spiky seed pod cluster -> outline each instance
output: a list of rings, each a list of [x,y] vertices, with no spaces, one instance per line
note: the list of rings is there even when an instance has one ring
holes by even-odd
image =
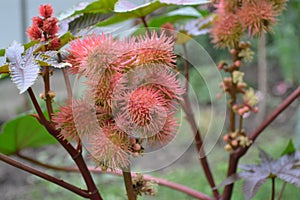
[[[77,39],[70,43],[68,62],[72,64],[70,72],[87,78],[86,105],[81,105],[75,100],[73,106],[67,105],[61,107],[59,112],[53,118],[61,132],[62,137],[69,139],[84,138],[87,147],[96,161],[102,166],[112,168],[124,168],[128,165],[130,156],[135,157],[143,153],[145,145],[153,146],[166,144],[173,139],[177,131],[177,121],[173,114],[177,111],[178,104],[184,91],[178,79],[178,72],[175,72],[175,56],[173,52],[174,41],[164,34],[153,33],[149,35],[136,37],[126,40],[119,40],[104,34],[87,36],[82,39]],[[69,128],[72,132],[68,132]]]
[[[251,36],[258,36],[265,32],[269,32],[272,31],[272,26],[276,24],[277,20],[277,16],[281,13],[285,6],[287,0],[244,0],[240,1],[236,0],[220,0],[216,6],[216,13],[218,17],[211,31],[212,38],[217,47],[223,48],[227,47],[229,48],[233,47],[238,42],[245,31]]]
[[[41,17],[37,16],[33,17],[32,20],[32,24],[27,30],[27,34],[31,40],[38,40],[42,42],[45,41],[49,42],[48,46],[47,47],[48,50],[55,50],[59,48],[60,46],[60,41],[57,35],[59,29],[58,24],[58,20],[57,18],[52,16],[53,14],[53,9],[51,5],[49,4],[44,4],[46,5],[41,5],[39,8],[39,12],[41,16]]]

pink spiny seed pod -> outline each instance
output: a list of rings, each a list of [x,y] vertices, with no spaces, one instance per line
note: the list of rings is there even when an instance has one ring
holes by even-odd
[[[53,13],[53,9],[51,4],[43,4],[45,5],[41,5],[39,8],[39,12],[42,17],[46,18],[51,17]]]
[[[237,16],[231,13],[225,13],[227,14],[222,14],[219,16],[211,30],[211,34],[213,38],[212,42],[216,44],[216,47],[224,48],[227,47],[233,47],[235,43],[239,41],[243,33],[243,28],[241,23]]]
[[[131,96],[130,99],[128,107],[129,112],[133,121],[137,124],[141,126],[145,126],[147,124],[152,123],[151,121],[153,120],[151,116],[150,116],[154,110],[152,109],[158,108],[165,104],[164,101],[165,101],[159,92],[154,90],[150,88],[143,87],[134,91]]]
[[[78,140],[79,138],[78,134],[77,133],[77,129],[74,121],[72,105],[70,104],[68,104],[60,107],[58,112],[52,118],[54,123],[56,123],[56,128],[61,130],[60,135],[61,138],[66,139],[71,139]]]
[[[250,2],[245,2],[241,8],[242,9],[239,9],[237,13],[240,20],[244,27],[248,29],[248,32],[250,36],[260,35],[265,32],[270,31],[272,30],[272,26],[276,23],[276,15],[277,17],[279,13],[274,7],[274,2],[272,1],[248,1]]]

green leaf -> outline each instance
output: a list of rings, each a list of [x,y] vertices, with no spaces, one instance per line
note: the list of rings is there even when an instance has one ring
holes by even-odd
[[[288,144],[284,150],[281,154],[281,156],[288,154],[292,154],[297,151],[296,150],[296,149],[293,143],[292,139],[290,139]]]
[[[5,78],[9,77],[9,74],[0,74],[0,80],[4,79]]]
[[[99,1],[95,1],[87,5],[84,9],[75,11],[70,17],[73,16],[81,14],[92,13],[109,13],[113,11],[115,3],[118,1],[116,0],[97,0]]]
[[[160,16],[151,18],[148,22],[148,26],[151,27],[159,27],[168,22],[173,23],[177,21],[180,21],[190,19],[196,19],[201,17],[202,16],[195,8],[191,7],[184,7],[170,12]]]
[[[2,132],[0,134],[0,152],[7,155],[11,155],[16,153],[21,150],[27,148],[35,148],[51,144],[56,144],[57,142],[47,131],[34,117],[27,115],[22,115],[14,119],[5,123],[2,128]]]
[[[0,49],[0,55],[1,57],[5,55],[5,49]]]
[[[72,33],[68,31],[68,32],[63,35],[58,39],[60,39],[61,47],[62,47],[67,44],[71,41],[75,39],[75,38],[72,34]]]
[[[79,17],[78,17],[69,23],[69,30],[74,34],[79,31],[86,28],[91,27],[99,23],[100,22],[105,20],[111,16],[112,16],[112,14],[94,13],[87,13],[83,15]]]
[[[145,17],[147,15],[158,9],[163,7],[167,5],[156,1],[131,1],[133,0],[128,1],[124,0],[119,0],[115,5],[115,9],[113,10],[117,13],[116,14],[109,18],[103,21],[98,23],[97,26],[105,26],[110,25],[128,20],[128,19],[139,18]],[[130,2],[129,4],[127,3]]]

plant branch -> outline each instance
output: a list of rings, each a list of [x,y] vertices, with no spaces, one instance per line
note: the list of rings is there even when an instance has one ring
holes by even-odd
[[[90,195],[90,199],[95,200],[97,200],[102,199],[102,198],[96,186],[89,170],[82,156],[81,152],[79,152],[66,140],[58,136],[59,134],[59,130],[57,130],[51,125],[53,124],[46,124],[45,126],[49,133],[55,137],[58,141],[65,149],[70,155],[78,167],[81,173],[86,184]]]
[[[253,141],[254,142],[258,136],[259,136],[266,127],[270,125],[270,123],[274,121],[278,116],[280,114],[294,101],[300,96],[300,87],[298,87],[295,91],[286,98],[272,113],[263,121],[259,127],[250,134],[249,139]],[[236,150],[237,151],[230,155],[229,166],[227,176],[234,174],[236,172],[239,159],[244,155],[251,146],[252,145],[249,146],[244,148],[240,148]],[[233,189],[233,184],[226,186],[223,193],[223,199],[225,200],[230,199],[231,194]]]
[[[189,84],[189,64],[187,60],[187,54],[188,56],[187,50],[185,42],[183,45],[182,43],[183,51],[183,52],[186,58],[184,64],[184,68],[185,84],[185,90],[186,94],[188,94]]]
[[[64,67],[63,69],[62,67],[62,70],[63,74],[66,87],[67,90],[68,100],[71,101],[73,94],[72,95],[72,90],[69,77],[67,72]],[[58,55],[58,58],[59,62],[62,62],[62,57],[60,53],[56,54]]]
[[[239,119],[239,124],[238,133],[240,134],[242,132],[243,126],[243,116],[241,115]]]
[[[207,195],[202,193],[183,185],[166,180],[161,178],[155,177],[148,175],[143,175],[144,179],[148,181],[152,181],[159,185],[167,187],[178,191],[186,194],[192,197],[194,197],[198,199],[207,200],[212,200],[212,198]],[[18,152],[17,156],[36,165],[49,169],[58,171],[67,172],[80,172],[78,168],[79,167],[65,166],[57,166],[46,164],[32,158],[19,153]],[[89,171],[94,173],[107,174],[122,176],[123,172],[119,170],[114,171],[104,170],[98,169],[94,167],[88,167]],[[131,173],[132,178],[133,177],[137,177],[135,173]]]
[[[96,200],[102,199],[102,198],[96,186],[84,160],[80,151],[79,153],[67,140],[62,139],[59,135],[60,131],[55,129],[53,124],[46,120],[45,116],[43,114],[39,105],[38,104],[34,94],[31,88],[29,88],[28,91],[31,99],[38,114],[38,119],[41,124],[44,125],[47,130],[52,136],[56,138],[56,139],[64,148],[67,151],[74,161],[79,168],[80,171],[87,186],[89,193],[91,199]]]
[[[192,110],[190,101],[187,93],[188,89],[186,88],[186,92],[183,96],[184,102],[183,106],[182,104],[183,109],[186,114],[187,121],[188,121],[192,129],[192,131],[194,135],[194,140],[198,154],[201,165],[205,174],[207,180],[212,190],[213,195],[217,200],[219,197],[219,193],[215,186],[216,186],[214,180],[210,167],[206,158],[206,154],[204,149],[203,146],[203,141],[201,135],[200,130],[199,130],[195,120],[193,111]],[[184,45],[183,47],[184,51],[185,63],[185,75],[186,87],[187,87],[188,86],[189,76],[189,67],[187,50]]]
[[[136,200],[137,198],[137,197],[134,190],[133,185],[132,178],[130,170],[130,166],[127,167],[127,168],[122,171],[122,173],[124,181],[127,194],[128,200]]]
[[[16,161],[5,155],[0,153],[0,160],[10,165],[37,176],[48,181],[60,186],[64,188],[77,194],[82,197],[88,198],[89,196],[89,195],[88,191],[84,190],[81,189],[73,185],[62,180],[56,178],[38,170],[25,165],[17,161]]]
[[[287,182],[284,181],[280,191],[278,195],[277,200],[280,200],[281,199],[286,186]]]
[[[272,177],[272,187],[271,196],[272,194],[271,199],[272,200],[276,199],[275,198],[275,177]]]
[[[150,31],[146,20],[146,16],[143,16],[140,18],[143,24],[146,29],[148,35],[150,36]]]
[[[44,89],[46,101],[46,105],[48,113],[50,120],[51,120],[53,112],[52,101],[52,96],[51,98],[49,94],[50,90],[50,79],[49,66],[45,66],[44,69],[43,77],[44,83]]]
[[[48,122],[43,113],[42,110],[39,105],[37,100],[31,87],[29,87],[27,91],[28,91],[30,98],[39,117],[39,119],[40,123],[44,124],[48,123]]]
[[[291,94],[274,110],[260,125],[257,129],[256,129],[250,134],[249,139],[253,141],[254,142],[259,135],[263,132],[263,130],[271,124],[288,106],[300,96],[300,86]],[[234,153],[239,157],[240,157],[244,155],[250,147],[251,146],[247,146],[249,147],[241,148],[236,152]]]

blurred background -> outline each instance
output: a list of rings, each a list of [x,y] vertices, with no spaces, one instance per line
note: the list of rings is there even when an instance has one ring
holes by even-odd
[[[286,9],[280,17],[277,25],[274,29],[274,34],[268,34],[259,39],[252,40],[253,51],[256,52],[253,62],[243,67],[246,82],[255,89],[260,97],[260,113],[248,117],[245,129],[249,131],[253,130],[253,125],[257,125],[287,96],[300,85],[300,2],[296,0],[290,0]],[[59,17],[66,13],[74,6],[82,2],[81,0],[54,0],[50,1],[42,0],[10,0],[8,1],[0,1],[0,23],[1,27],[0,40],[0,49],[6,48],[15,40],[22,43],[28,42],[26,30],[31,23],[31,17],[38,15],[38,8],[41,4],[50,3],[54,6],[55,15]],[[0,162],[0,200],[63,199],[82,199],[66,191],[35,177]],[[299,100],[294,103],[283,113],[277,119],[256,142],[256,146],[261,147],[276,158],[280,156],[289,139],[293,139],[298,149],[300,148],[300,111]],[[180,183],[207,193],[211,192],[205,181],[195,153],[193,144],[175,163],[168,167],[152,174]],[[14,117],[29,108],[26,95],[19,95],[15,85],[8,79],[0,80],[0,124]],[[197,115],[200,121],[201,129],[207,130],[209,121],[211,97],[208,92],[203,79],[191,71],[191,83],[199,100],[202,113]],[[121,178],[107,175],[96,176],[99,188],[103,188],[105,199],[123,200],[125,192]],[[218,183],[223,180],[227,159],[224,155],[224,143],[220,140],[211,153],[210,162],[216,174],[216,179]],[[59,147],[51,146],[44,151],[28,150],[28,154],[55,164],[72,164]],[[226,51],[214,49],[210,42],[210,38],[207,34],[195,38],[204,48],[216,63],[222,60],[231,60]],[[193,199],[180,193],[159,186],[157,197],[146,197],[142,199]],[[58,101],[63,100],[65,94],[61,89],[63,78],[59,73],[52,82],[52,87],[56,92]],[[69,174],[53,173],[58,177],[62,176],[72,182],[84,187],[83,183],[78,174]],[[299,191],[295,187],[288,185],[284,195],[283,199],[298,199]],[[257,148],[253,147],[241,162],[250,163],[258,162]],[[267,199],[269,194],[263,191],[270,189],[267,184],[254,199]],[[241,182],[238,182],[233,199],[243,199],[241,191]],[[35,84],[35,91],[41,91],[40,87]],[[278,181],[277,188],[281,188],[282,182]]]

